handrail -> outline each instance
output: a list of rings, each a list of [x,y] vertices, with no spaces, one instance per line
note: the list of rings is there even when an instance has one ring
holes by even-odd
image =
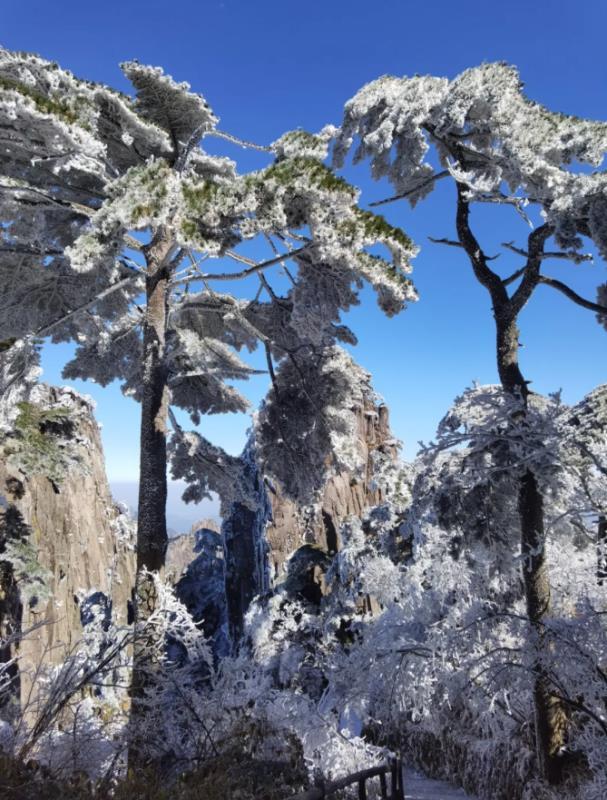
[[[379,776],[382,800],[405,800],[403,772],[403,764],[401,759],[394,758],[385,764],[354,773],[322,786],[317,786],[289,798],[287,800],[323,800],[338,791],[354,784],[358,783],[358,800],[367,800],[367,781]],[[388,791],[386,776],[390,774],[390,795]]]

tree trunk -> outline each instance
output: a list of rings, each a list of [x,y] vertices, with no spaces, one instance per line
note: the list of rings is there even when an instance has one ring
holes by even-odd
[[[0,693],[0,718],[10,722],[19,717],[21,688],[19,668],[17,660],[21,627],[22,610],[19,593],[12,566],[9,562],[1,560],[0,555],[0,669],[2,673],[3,684]]]
[[[534,697],[536,732],[536,747],[541,774],[552,783],[557,782],[560,776],[560,760],[556,757],[565,741],[566,715],[562,705],[552,693],[548,672],[541,660],[551,646],[543,620],[551,613],[550,583],[546,560],[543,499],[537,480],[531,469],[527,469],[519,480],[518,491],[518,509],[521,532],[522,572],[528,617],[534,629],[537,654],[534,665],[535,680]],[[538,284],[544,244],[551,233],[551,227],[544,225],[534,230],[529,236],[527,262],[520,285],[510,298],[506,288],[508,284],[489,268],[487,258],[472,231],[469,222],[469,204],[466,185],[457,183],[458,198],[456,224],[459,242],[467,254],[476,278],[487,290],[491,298],[496,327],[496,350],[498,373],[504,390],[523,401],[520,417],[524,421],[529,393],[528,384],[521,372],[518,360],[519,347],[517,317]]]
[[[535,663],[534,705],[537,754],[541,773],[551,783],[557,783],[560,777],[561,765],[559,753],[565,742],[567,719],[563,705],[555,696],[546,667],[542,665],[542,656],[553,646],[546,632],[544,621],[551,613],[551,588],[545,549],[545,537],[543,497],[533,470],[527,469],[520,479],[518,491],[518,508],[521,532],[522,572],[526,602],[527,615],[534,628],[539,656]],[[496,313],[498,370],[503,387],[506,391],[521,398],[526,406],[529,390],[518,365],[518,329],[514,318]]]
[[[167,448],[166,444],[169,397],[165,359],[165,344],[167,317],[169,270],[167,263],[173,246],[159,235],[147,252],[146,315],[143,330],[143,347],[139,487],[137,531],[137,571],[134,601],[135,621],[135,634],[131,691],[131,713],[133,737],[129,751],[129,766],[142,765],[140,724],[145,712],[143,697],[156,667],[150,657],[148,637],[141,634],[141,627],[155,610],[157,599],[153,573],[161,573],[164,567],[168,539],[166,521],[167,475]]]
[[[138,573],[143,570],[158,571],[163,569],[167,544],[166,513],[167,481],[166,471],[167,465],[166,442],[168,406],[168,391],[166,369],[164,362],[165,332],[167,312],[167,292],[168,276],[161,272],[147,279],[147,312],[143,337],[143,377],[141,411],[140,454],[140,477],[138,507],[137,559]],[[140,614],[145,612],[145,606],[137,609]]]
[[[520,394],[521,398],[526,401],[528,394],[528,387],[520,369],[518,361],[519,339],[519,331],[516,322],[508,312],[494,309],[494,313],[496,321],[496,343],[498,372],[502,386],[508,393],[516,395]]]
[[[598,520],[597,533],[597,585],[602,586],[607,585],[607,517],[604,515],[600,515]]]

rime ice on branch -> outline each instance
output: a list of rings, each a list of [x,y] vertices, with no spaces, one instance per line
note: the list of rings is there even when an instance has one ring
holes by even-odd
[[[211,488],[222,490],[220,476],[229,459],[217,448],[205,446],[199,434],[184,434],[170,410],[171,404],[186,411],[196,425],[205,414],[244,410],[248,403],[228,382],[252,373],[234,351],[264,343],[270,375],[274,374],[273,360],[289,359],[294,367],[340,339],[353,340],[353,334],[339,323],[340,313],[356,302],[363,280],[371,283],[386,314],[396,313],[417,296],[407,275],[415,249],[407,236],[380,217],[358,208],[358,191],[323,164],[332,130],[314,136],[298,130],[285,135],[268,149],[275,161],[259,171],[241,176],[232,160],[210,155],[200,145],[206,136],[224,136],[204,98],[155,68],[128,61],[121,68],[136,90],[133,98],[79,78],[40,57],[0,50],[0,124],[3,146],[0,156],[1,278],[0,327],[6,375],[13,385],[19,376],[11,360],[13,354],[37,356],[34,339],[49,336],[55,341],[76,340],[78,348],[64,375],[93,379],[104,385],[117,378],[141,404],[140,490],[138,516],[138,616],[153,612],[156,589],[149,575],[163,566],[167,539],[165,517],[168,419],[173,421],[174,474],[196,478],[196,497]],[[246,280],[247,300],[216,291],[216,285]],[[272,267],[288,276],[289,288],[281,297],[269,282]],[[258,239],[267,255],[254,262],[238,246]],[[29,349],[17,349],[16,340],[26,341]],[[194,458],[196,469],[183,463]]]
[[[606,320],[605,283],[597,288],[598,303],[581,296],[567,284],[545,273],[545,262],[554,258],[578,265],[592,258],[581,251],[584,236],[591,239],[604,259],[607,255],[607,173],[587,169],[600,167],[607,151],[607,124],[555,113],[526,98],[516,70],[499,62],[467,70],[452,81],[429,77],[400,78],[384,77],[365,86],[346,104],[343,123],[334,151],[335,161],[340,165],[358,137],[354,160],[370,159],[374,178],[388,177],[397,194],[374,205],[406,198],[412,206],[430,192],[439,180],[452,179],[457,193],[455,220],[456,237],[432,240],[465,251],[476,279],[489,293],[495,323],[497,368],[503,388],[520,407],[508,424],[525,439],[533,416],[531,392],[519,364],[519,315],[539,285],[549,286],[597,315],[599,322]],[[543,666],[547,644],[543,626],[551,611],[550,574],[545,552],[546,514],[539,465],[529,462],[518,478],[517,514],[519,519],[527,609],[539,642],[535,670],[537,675],[534,696],[537,752],[543,774],[553,783],[560,781],[568,715]],[[501,246],[521,257],[522,266],[505,276],[483,249],[471,226],[471,210],[477,202],[513,207],[532,228],[524,248],[507,241]],[[531,206],[543,220],[535,229],[526,210]],[[432,146],[440,167],[427,157]],[[556,241],[556,249],[546,249],[551,237]]]

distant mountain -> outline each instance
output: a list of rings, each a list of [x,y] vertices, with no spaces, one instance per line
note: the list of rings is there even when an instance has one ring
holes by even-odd
[[[167,512],[167,523],[170,536],[190,531],[193,525],[202,518],[209,518],[219,523],[219,502],[216,498],[211,501],[205,500],[198,504],[184,504],[181,497],[186,485],[182,482],[171,481],[168,485]],[[126,504],[134,516],[136,516],[138,497],[138,482],[134,481],[109,481],[113,497],[118,502]]]

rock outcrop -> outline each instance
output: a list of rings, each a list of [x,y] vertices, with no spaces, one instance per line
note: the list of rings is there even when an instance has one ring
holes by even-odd
[[[251,494],[257,501],[254,508],[244,502],[235,502],[222,524],[222,533],[225,558],[225,586],[229,634],[232,643],[238,642],[242,635],[244,616],[251,602],[256,595],[265,593],[270,587],[270,575],[268,565],[268,549],[266,537],[266,526],[271,514],[266,486],[256,461],[254,443],[250,440],[243,454],[243,481],[250,486]]]
[[[167,572],[175,574],[178,566],[190,555],[190,559],[175,585],[175,592],[180,601],[184,604],[195,621],[201,623],[205,635],[210,642],[216,659],[229,653],[228,617],[227,613],[225,563],[223,541],[217,525],[213,520],[202,520],[193,531],[170,541],[167,562]]]
[[[173,537],[169,539],[166,557],[165,575],[173,584],[177,583],[192,562],[198,556],[198,532],[202,530],[209,530],[216,533],[220,533],[220,525],[214,520],[209,518],[200,520],[194,524],[189,532]]]
[[[266,536],[274,579],[280,579],[284,573],[284,565],[289,556],[304,544],[315,545],[330,556],[338,551],[341,544],[339,534],[341,523],[350,515],[361,517],[371,507],[381,503],[384,498],[383,490],[376,480],[376,473],[379,460],[395,461],[397,457],[397,444],[390,430],[388,409],[385,404],[376,402],[374,393],[369,391],[362,407],[355,409],[357,420],[357,446],[365,466],[361,474],[356,475],[345,471],[338,471],[329,477],[321,494],[319,504],[312,514],[304,513],[276,487],[269,493],[271,508],[271,519],[266,529]]]
[[[134,525],[113,501],[107,481],[99,428],[93,416],[93,403],[71,389],[39,385],[34,389],[30,402],[21,405],[14,432],[1,441],[0,452],[0,557],[9,568],[20,598],[20,619],[4,620],[4,627],[20,628],[24,632],[42,622],[39,627],[24,637],[19,644],[21,695],[27,697],[30,686],[30,674],[40,665],[60,664],[80,638],[88,604],[102,600],[118,624],[127,623],[135,572]]]
[[[317,502],[313,507],[301,508],[276,485],[260,474],[254,454],[254,443],[250,442],[243,456],[244,468],[259,500],[258,508],[253,510],[241,503],[234,504],[222,527],[226,557],[226,591],[230,634],[233,642],[238,641],[242,630],[243,618],[253,598],[266,593],[272,586],[285,581],[298,586],[305,576],[307,582],[305,591],[315,596],[324,592],[324,570],[332,555],[341,548],[339,532],[343,521],[350,515],[362,517],[368,509],[383,502],[384,490],[378,476],[396,464],[398,445],[390,430],[388,409],[377,397],[369,382],[363,385],[364,403],[353,409],[357,421],[355,446],[360,454],[363,467],[357,474],[343,470],[331,470]],[[297,552],[296,569],[287,569],[287,563]]]

